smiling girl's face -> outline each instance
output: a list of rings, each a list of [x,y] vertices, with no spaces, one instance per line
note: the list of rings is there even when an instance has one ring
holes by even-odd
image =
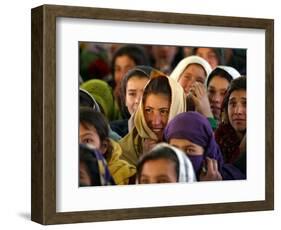
[[[157,94],[152,93],[147,96],[143,106],[144,114],[145,119],[148,126],[157,136],[159,140],[162,140],[163,132],[168,122],[170,106],[171,103],[169,97],[161,93]]]

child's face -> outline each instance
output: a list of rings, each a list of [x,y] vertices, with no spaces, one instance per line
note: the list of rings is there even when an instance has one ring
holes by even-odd
[[[125,103],[127,107],[130,114],[132,115],[136,110],[141,100],[143,93],[144,88],[147,83],[149,80],[148,78],[140,77],[137,76],[137,75],[132,77],[128,80],[126,90],[126,94]]]
[[[154,160],[150,160],[144,163],[141,174],[139,178],[139,184],[143,184],[162,183],[175,183],[177,182],[177,178],[176,167],[175,163],[168,159],[158,159]]]
[[[83,144],[89,145],[97,149],[100,149],[101,147],[101,142],[96,130],[92,125],[91,128],[92,129],[89,129],[81,124],[80,123],[79,133],[80,139],[80,143]]]
[[[168,122],[169,113],[170,107],[171,101],[170,103],[169,97],[163,94],[153,94],[153,93],[148,95],[144,103],[143,107],[145,120],[148,126],[157,136],[160,141],[162,138],[163,132]]]
[[[247,98],[246,91],[244,90],[236,90],[231,93],[231,94],[229,98],[228,107],[228,115],[230,123],[235,130],[236,132],[241,133],[245,132],[246,128],[247,109],[246,108]]]
[[[203,155],[204,153],[204,149],[203,147],[192,142],[186,139],[171,138],[168,143],[180,149],[185,153],[188,155],[197,156]]]

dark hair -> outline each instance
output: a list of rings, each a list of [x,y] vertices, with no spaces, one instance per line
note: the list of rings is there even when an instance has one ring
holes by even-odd
[[[142,79],[143,78],[150,79],[150,73],[153,69],[152,67],[146,66],[137,66],[127,72],[123,78],[121,82],[121,101],[123,113],[124,113],[129,119],[130,115],[126,106],[125,105],[126,94],[127,86],[128,81],[133,77],[135,77],[135,76]]]
[[[229,122],[228,113],[227,114],[228,108],[228,104],[230,96],[233,91],[243,90],[247,91],[246,88],[246,76],[241,76],[231,81],[230,85],[224,98],[222,105],[222,110],[225,124]]]
[[[149,152],[143,155],[138,162],[136,167],[137,169],[137,179],[140,180],[140,176],[144,165],[146,162],[161,159],[165,159],[170,160],[170,161],[175,163],[175,169],[177,177],[177,182],[179,179],[179,161],[176,154],[171,148],[164,146],[162,147],[161,147],[153,149]]]
[[[112,59],[111,66],[113,77],[114,80],[115,64],[117,57],[123,56],[125,55],[127,56],[134,61],[136,65],[147,65],[151,64],[149,62],[148,56],[144,48],[140,46],[134,45],[124,45],[126,46],[122,46],[116,50],[116,51],[113,55]],[[115,88],[115,82],[113,80],[113,84],[114,84],[112,87]]]
[[[97,112],[100,112],[100,108],[98,104],[88,91],[85,90],[80,88],[79,91],[79,107],[88,107],[92,109]]]
[[[97,159],[96,160],[94,153],[93,155],[92,151],[97,151],[93,149],[90,149],[84,145],[79,145],[79,162],[84,163],[86,164],[87,170],[90,175],[91,182],[91,186],[101,186],[100,175]],[[81,185],[79,180],[79,186],[83,186],[82,183]]]
[[[226,71],[220,68],[217,68],[213,70],[208,77],[207,82],[207,87],[214,76],[220,76],[220,77],[225,79],[230,83],[233,79],[233,77]]]
[[[144,102],[149,94],[162,94],[166,95],[171,99],[172,94],[171,89],[169,82],[168,77],[164,76],[157,76],[159,77],[152,78],[147,85],[144,91],[143,96],[143,102]]]
[[[110,157],[112,153],[112,146],[110,145],[109,138],[109,126],[108,122],[103,114],[99,112],[93,111],[92,109],[85,107],[81,107],[80,110],[80,115],[79,119],[81,124],[87,128],[89,129],[91,128],[88,126],[93,126],[96,130],[101,142],[106,141],[108,141],[109,146],[108,147],[106,154],[106,158]]]

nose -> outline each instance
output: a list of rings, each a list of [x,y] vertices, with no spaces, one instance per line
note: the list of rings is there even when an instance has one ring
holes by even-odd
[[[216,102],[220,102],[220,97],[218,93],[216,93],[211,96],[211,101]]]
[[[184,90],[185,94],[189,94],[190,92],[190,90],[194,82],[192,79],[191,81],[186,83],[184,86]]]
[[[142,94],[138,94],[135,99],[135,104],[139,104],[142,96]]]
[[[242,114],[242,112],[244,108],[240,103],[236,105],[238,106],[235,107],[235,111],[233,111],[237,114]]]
[[[157,111],[155,111],[152,116],[151,121],[152,121],[152,125],[155,126],[161,124],[161,116],[159,112]]]

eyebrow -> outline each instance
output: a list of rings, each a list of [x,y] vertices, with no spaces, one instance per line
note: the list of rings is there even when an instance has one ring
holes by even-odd
[[[229,98],[229,100],[237,100],[237,98],[235,97],[231,97],[233,98]],[[242,100],[247,100],[247,98],[245,97],[241,97]]]
[[[159,110],[164,110],[162,109],[166,110],[169,110],[169,107],[160,107],[162,108],[157,108],[158,111]],[[156,108],[149,106],[145,106],[144,109],[148,108],[153,110],[156,109]]]
[[[83,137],[88,135],[92,135],[96,133],[95,132],[88,130],[90,131],[87,131],[80,135],[80,136],[84,136]]]

